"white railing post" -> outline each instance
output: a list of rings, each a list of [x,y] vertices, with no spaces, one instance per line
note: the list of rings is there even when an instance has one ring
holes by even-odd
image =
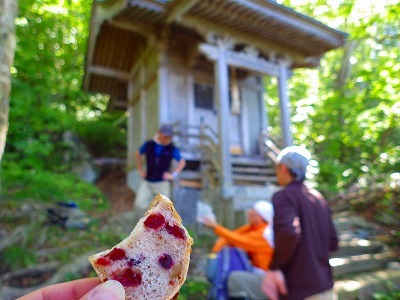
[[[292,140],[290,114],[291,116],[287,88],[288,72],[287,63],[283,61],[280,61],[279,68],[278,84],[279,92],[280,117],[281,124],[283,143],[284,143],[284,147],[291,146],[293,142]]]
[[[217,39],[218,49],[218,58],[215,64],[215,72],[214,74],[216,82],[216,95],[218,107],[219,137],[219,151],[222,168],[222,189],[231,187],[233,183],[232,176],[232,169],[230,153],[230,140],[229,119],[230,115],[229,106],[229,80],[228,67],[226,55],[227,46],[224,39]]]

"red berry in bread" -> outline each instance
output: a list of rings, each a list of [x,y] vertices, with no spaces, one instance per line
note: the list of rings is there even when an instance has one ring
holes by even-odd
[[[191,247],[193,240],[183,225],[180,217],[169,199],[161,195],[157,195],[152,201],[144,217],[140,219],[129,236],[111,249],[96,254],[89,257],[91,263],[96,272],[103,281],[110,279],[118,280],[124,286],[126,293],[126,299],[133,300],[166,300],[175,299],[186,278],[190,259]]]
[[[173,266],[174,262],[172,258],[169,254],[164,254],[159,258],[159,262],[161,266],[165,269],[169,269]]]
[[[163,215],[158,213],[156,214],[151,214],[145,219],[144,224],[147,228],[157,229],[161,227],[165,224],[165,219]]]

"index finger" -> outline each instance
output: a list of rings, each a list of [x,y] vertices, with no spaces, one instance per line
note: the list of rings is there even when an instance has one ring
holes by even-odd
[[[58,284],[51,285],[40,289],[19,298],[17,300],[77,300],[79,299],[92,289],[101,283],[101,280],[98,278],[86,278]]]

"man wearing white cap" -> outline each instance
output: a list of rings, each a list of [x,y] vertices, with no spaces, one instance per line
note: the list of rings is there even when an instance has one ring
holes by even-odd
[[[242,226],[234,230],[230,230],[218,224],[214,219],[206,217],[203,222],[206,226],[213,229],[215,233],[219,238],[212,248],[212,252],[219,252],[223,247],[228,246],[236,247],[243,250],[247,253],[253,267],[253,271],[234,271],[229,274],[228,281],[228,291],[230,299],[267,299],[261,289],[261,283],[264,273],[268,269],[273,252],[273,236],[271,231],[266,235],[266,229],[272,227],[273,215],[274,213],[272,203],[261,200],[254,203],[251,208],[247,210],[248,224]]]
[[[174,179],[182,171],[186,164],[177,147],[172,143],[173,131],[173,126],[165,124],[161,126],[157,133],[152,140],[146,141],[135,154],[135,158],[139,174],[142,180],[136,196],[135,205],[135,213],[138,218],[142,217],[150,202],[153,197],[158,194],[162,194],[170,198],[170,181]],[[172,172],[170,171],[173,159],[177,162],[177,163]],[[146,160],[146,168],[143,167],[142,156],[145,156]]]
[[[332,221],[330,210],[326,201],[320,193],[313,189],[308,188],[304,183],[307,168],[311,156],[307,150],[300,147],[295,146],[285,148],[279,155],[277,159],[276,173],[278,184],[285,188],[275,193],[273,197],[274,213],[274,237],[275,249],[269,270],[263,280],[262,288],[270,300],[282,299],[297,300],[324,300],[337,299],[332,289],[334,284],[331,269],[329,262],[330,252],[337,250],[338,246],[337,234]]]

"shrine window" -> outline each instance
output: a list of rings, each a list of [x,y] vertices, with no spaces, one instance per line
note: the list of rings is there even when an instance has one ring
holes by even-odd
[[[196,83],[195,85],[194,83],[194,93],[195,107],[209,110],[213,110],[214,108],[214,91],[213,87],[209,85],[201,84]]]

